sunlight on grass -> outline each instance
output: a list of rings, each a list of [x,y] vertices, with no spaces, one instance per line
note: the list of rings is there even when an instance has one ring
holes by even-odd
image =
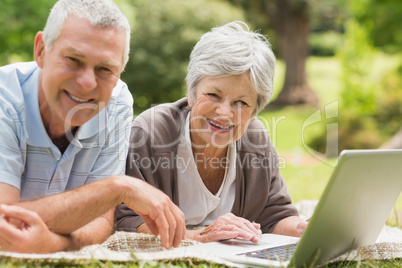
[[[339,96],[342,88],[341,81],[341,68],[340,63],[338,59],[334,57],[329,58],[323,57],[309,57],[307,63],[307,75],[310,86],[316,93],[320,101],[320,105],[325,105],[336,100],[339,100]]]

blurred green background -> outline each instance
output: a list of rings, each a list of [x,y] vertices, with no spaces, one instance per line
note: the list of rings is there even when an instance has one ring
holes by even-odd
[[[253,0],[115,0],[129,19],[132,27],[131,57],[122,78],[128,85],[134,96],[134,110],[136,115],[155,104],[173,101],[184,96],[186,87],[184,80],[189,56],[193,47],[203,33],[214,27],[235,20],[245,20],[252,30],[259,31],[268,36],[278,60],[274,84],[275,90],[273,100],[259,116],[265,124],[281,158],[281,171],[288,183],[289,190],[295,202],[305,199],[318,199],[334,167],[338,153],[344,149],[373,149],[382,147],[397,148],[402,145],[402,78],[401,48],[402,44],[402,7],[399,0]],[[1,0],[0,5],[0,65],[21,61],[33,60],[32,52],[36,32],[43,29],[49,11],[55,0]],[[400,197],[390,220],[391,225],[402,225],[402,197]],[[310,121],[318,116],[320,120]]]

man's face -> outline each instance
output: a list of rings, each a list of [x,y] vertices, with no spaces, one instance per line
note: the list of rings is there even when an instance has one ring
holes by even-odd
[[[70,128],[83,125],[104,108],[109,101],[113,90],[123,69],[123,58],[125,39],[125,33],[112,27],[104,28],[91,25],[87,20],[73,16],[69,16],[66,21],[58,38],[49,50],[45,50],[41,32],[37,36],[35,42],[35,59],[42,70],[39,79],[39,102],[42,119],[49,134],[57,136],[66,132]]]

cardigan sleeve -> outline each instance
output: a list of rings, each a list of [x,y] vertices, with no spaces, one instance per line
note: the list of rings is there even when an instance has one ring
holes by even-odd
[[[131,130],[130,143],[126,166],[126,175],[142,180],[161,190],[177,205],[178,199],[176,188],[175,173],[175,154],[182,122],[186,115],[181,113],[180,105],[187,103],[184,98],[173,105],[160,105],[146,111],[137,117],[134,121]],[[115,215],[115,230],[126,231],[136,231],[139,226],[144,223],[143,219],[125,205],[125,204],[121,204],[117,207]]]
[[[141,146],[136,146],[140,141],[143,138],[147,139],[147,134],[143,129],[139,128],[133,126],[131,131],[130,144],[129,152],[128,152],[126,164],[126,175],[133,177],[133,179],[138,179],[146,181],[145,177],[150,174],[145,170],[141,170],[138,157],[140,155],[149,155],[149,150],[145,143]],[[144,223],[144,220],[132,210],[123,203],[117,206],[115,214],[115,229],[118,231],[122,231],[135,232],[140,225]]]
[[[279,161],[277,153],[273,144],[269,142],[267,153],[269,160],[269,166],[265,175],[268,183],[267,192],[267,197],[265,201],[265,205],[259,216],[257,220],[261,223],[263,233],[264,232],[271,233],[275,227],[278,222],[288,217],[293,216],[299,216],[296,207],[292,204],[292,200],[290,195],[287,189],[287,185],[285,180],[280,173],[279,166]]]

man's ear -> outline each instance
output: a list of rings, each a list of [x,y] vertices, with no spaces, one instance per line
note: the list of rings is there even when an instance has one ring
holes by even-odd
[[[36,35],[35,39],[34,50],[34,58],[36,62],[41,69],[43,68],[43,65],[45,53],[45,45],[43,39],[43,32],[38,32]]]

